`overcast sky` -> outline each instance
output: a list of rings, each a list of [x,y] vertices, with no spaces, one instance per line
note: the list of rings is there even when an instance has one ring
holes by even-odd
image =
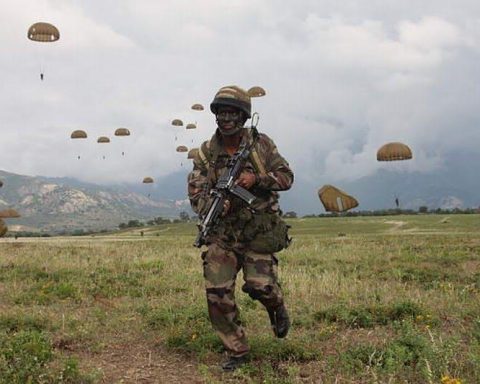
[[[426,172],[443,166],[442,158],[458,151],[478,151],[480,139],[480,2],[467,0],[394,1],[390,0],[337,1],[299,0],[289,2],[268,0],[135,0],[20,0],[12,1],[0,0],[2,4],[0,15],[0,169],[21,174],[53,176],[70,176],[99,183],[134,182],[148,175],[162,176],[191,166],[182,154],[174,152],[177,145],[197,146],[215,130],[214,118],[207,108],[216,90],[223,85],[236,84],[245,88],[260,84],[268,95],[253,100],[253,109],[260,113],[259,129],[274,138],[280,151],[290,162],[298,178],[318,179],[320,184],[351,180],[374,173],[381,167]],[[377,163],[376,151],[384,142],[401,141],[409,144],[414,153],[414,160],[394,163]],[[50,22],[60,29],[60,40],[53,43],[35,43],[26,38],[28,27],[38,21]],[[170,121],[175,118],[199,124],[196,131],[172,127]],[[78,128],[88,132],[88,140],[70,140],[70,133]],[[115,138],[112,134],[117,127],[128,127],[132,133],[131,137]],[[111,136],[112,144],[96,144],[99,135]],[[203,112],[192,111],[189,106],[198,102],[206,106]]]

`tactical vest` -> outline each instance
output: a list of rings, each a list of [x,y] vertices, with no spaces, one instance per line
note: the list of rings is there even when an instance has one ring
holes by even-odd
[[[211,140],[208,141],[201,144],[198,153],[198,155],[204,167],[208,169],[208,179],[211,187],[215,182],[215,166],[218,156],[220,152],[220,146],[217,142],[216,148],[212,151],[210,147]],[[251,148],[249,159],[258,175],[263,176],[267,174],[265,167],[258,154],[257,147],[257,141]],[[248,139],[250,142],[255,139],[253,139],[252,135],[248,134]]]
[[[223,246],[229,248],[229,243],[237,241],[248,243],[251,250],[261,253],[271,253],[278,252],[290,245],[291,239],[288,235],[289,226],[284,222],[278,214],[265,212],[259,213],[252,212],[247,209],[242,209],[237,215],[224,219],[214,232],[218,236],[217,241],[222,240]],[[198,152],[198,155],[204,167],[208,169],[207,178],[211,188],[216,182],[215,168],[218,156],[221,150],[219,143],[215,143],[217,148],[211,149],[211,139],[201,145]],[[263,176],[267,175],[265,166],[260,158],[256,146],[258,145],[256,141],[251,149],[249,160],[255,169],[258,175]],[[254,140],[250,133],[247,140]]]

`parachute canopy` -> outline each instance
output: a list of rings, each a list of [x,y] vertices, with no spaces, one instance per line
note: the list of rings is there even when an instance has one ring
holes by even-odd
[[[100,136],[97,140],[97,143],[110,143],[110,139],[108,137],[104,136]]]
[[[30,40],[40,42],[53,42],[59,40],[60,36],[59,30],[53,25],[48,23],[43,22],[39,22],[30,26],[28,30],[27,36]]]
[[[87,133],[85,131],[81,130],[76,130],[71,133],[71,139],[83,139],[87,138]]]
[[[252,86],[247,92],[250,97],[261,97],[266,95],[266,92],[262,87],[258,86]]]
[[[174,119],[171,124],[174,126],[183,126],[183,121],[179,119]]]
[[[1,211],[0,212],[0,218],[18,218],[22,216],[14,209],[6,209]]]
[[[197,104],[193,104],[191,107],[192,110],[201,111],[205,110],[204,109],[203,105],[201,104],[195,103]]]
[[[8,228],[5,224],[5,223],[1,218],[0,221],[0,237],[3,237],[6,233],[8,229]]]
[[[119,128],[115,130],[115,136],[128,136],[130,135],[130,131],[126,128]]]
[[[188,152],[188,148],[185,146],[181,145],[177,147],[176,150],[178,152]]]
[[[377,161],[389,161],[406,160],[412,158],[412,152],[410,148],[405,144],[398,142],[393,142],[383,145],[377,152]]]
[[[187,158],[189,159],[193,159],[197,156],[199,149],[197,148],[191,148],[188,152]]]
[[[152,177],[144,177],[143,181],[142,182],[147,184],[149,183],[153,183],[154,181]]]
[[[192,123],[190,123],[186,125],[186,129],[196,129],[196,124]]]
[[[331,185],[325,185],[318,190],[318,195],[326,211],[335,212],[343,212],[358,206],[358,201],[353,197],[349,195],[343,191]]]

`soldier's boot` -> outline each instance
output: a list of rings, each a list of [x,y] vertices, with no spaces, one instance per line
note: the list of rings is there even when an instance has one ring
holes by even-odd
[[[284,303],[275,309],[269,309],[268,312],[270,320],[271,325],[274,333],[276,337],[280,338],[284,338],[287,334],[290,326],[290,321],[288,313]]]
[[[245,355],[237,357],[235,356],[230,356],[226,362],[222,364],[222,369],[225,371],[229,372],[233,371],[237,369],[248,362],[248,356],[246,355]]]

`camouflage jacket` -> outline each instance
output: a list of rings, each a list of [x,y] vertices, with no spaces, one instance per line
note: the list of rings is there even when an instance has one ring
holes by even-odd
[[[251,193],[255,195],[256,199],[250,208],[258,212],[266,212],[275,213],[279,212],[278,191],[289,190],[295,177],[287,161],[280,155],[274,142],[265,134],[259,132],[255,145],[249,158],[246,162],[244,168],[254,173],[257,181],[250,189]],[[188,177],[188,193],[192,208],[195,212],[201,216],[206,213],[209,203],[209,192],[225,169],[229,156],[223,148],[221,134],[217,130],[210,140],[204,142],[199,149],[193,160],[194,166]],[[239,198],[232,196],[231,200],[231,208],[227,216],[233,216],[247,205]],[[250,128],[243,128],[242,133],[244,139],[252,140]],[[215,154],[218,154],[214,166],[214,172],[210,171]]]

